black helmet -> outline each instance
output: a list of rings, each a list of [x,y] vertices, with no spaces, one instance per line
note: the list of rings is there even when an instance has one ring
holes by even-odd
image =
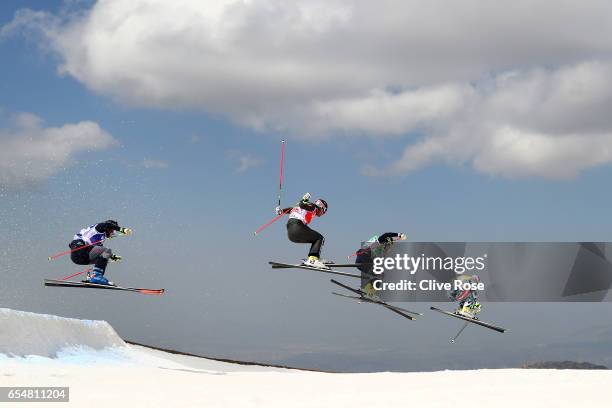
[[[105,232],[108,237],[110,237],[115,231],[119,230],[119,225],[117,221],[113,220],[107,220],[102,223],[107,225],[107,228]]]
[[[315,204],[319,209],[317,215],[320,216],[324,215],[327,212],[328,206],[326,201],[320,198],[317,200],[316,200]]]

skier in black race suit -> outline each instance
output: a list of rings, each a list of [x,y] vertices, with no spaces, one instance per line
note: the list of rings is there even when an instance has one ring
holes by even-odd
[[[328,265],[321,261],[320,256],[324,240],[323,235],[309,227],[310,223],[315,216],[320,217],[326,214],[328,206],[326,201],[319,198],[313,203],[310,202],[311,195],[307,192],[296,206],[283,209],[277,206],[276,211],[277,214],[289,213],[289,218],[287,225],[287,232],[289,240],[296,243],[307,243],[311,244],[307,259],[302,262],[303,265],[321,269],[330,269]]]

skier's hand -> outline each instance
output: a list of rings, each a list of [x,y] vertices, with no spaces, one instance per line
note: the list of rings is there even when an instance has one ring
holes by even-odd
[[[283,212],[280,206],[277,206],[275,209],[275,211],[277,215],[281,215]]]
[[[310,193],[306,192],[302,198],[302,201],[305,202],[309,202],[309,201],[311,197]]]
[[[399,233],[399,235],[398,239],[401,240],[406,240],[407,238],[406,234],[404,233]]]
[[[133,231],[132,229],[128,228],[121,228],[120,232],[125,235],[132,235]]]

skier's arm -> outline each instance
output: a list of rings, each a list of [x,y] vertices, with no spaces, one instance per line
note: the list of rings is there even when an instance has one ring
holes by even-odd
[[[313,211],[317,208],[318,208],[316,205],[309,202],[311,196],[309,193],[305,193],[300,202],[297,203],[295,207],[297,207],[304,209],[308,211]],[[277,215],[286,214],[290,212],[294,207],[289,207],[282,209],[278,205],[275,210],[275,211]]]
[[[292,209],[294,207],[289,207],[282,209],[280,207],[276,207],[276,209],[275,210],[277,215],[285,214],[289,213]]]
[[[107,231],[112,230],[127,235],[131,235],[132,233],[132,229],[124,227],[120,227],[116,225],[106,222],[101,222],[103,223],[96,224],[95,228],[97,232],[103,233]]]
[[[314,203],[312,203],[304,201],[300,201],[300,203],[298,204],[300,208],[309,211],[313,211],[318,208]]]

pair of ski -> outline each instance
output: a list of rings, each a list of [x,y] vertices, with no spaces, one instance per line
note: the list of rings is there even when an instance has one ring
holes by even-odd
[[[332,279],[331,282],[352,292],[360,296],[352,296],[333,292],[334,295],[349,298],[363,302],[378,304],[410,320],[414,320],[416,318],[410,315],[423,315],[422,313],[412,312],[396,306],[391,305],[381,300],[368,297],[362,290],[350,287]],[[477,319],[450,312],[431,306],[430,309],[448,316],[462,320],[466,322],[459,332],[450,340],[453,344],[457,338],[470,323],[496,331],[503,334],[507,329]],[[338,271],[331,269],[324,269],[312,267],[304,265],[294,264],[286,264],[272,261],[268,263],[274,268],[297,268],[337,275],[358,278],[366,278],[373,277],[373,275],[363,274],[354,274]],[[328,265],[335,268],[346,267],[357,267],[363,264],[340,264],[328,263]]]
[[[455,313],[450,312],[431,306],[430,309],[449,316],[465,321],[465,323],[454,337],[449,341],[454,344],[456,340],[469,324],[474,324],[496,331],[500,333],[504,333],[507,329],[485,322],[481,321],[478,319],[465,316]]]
[[[343,284],[333,279],[329,280],[335,284],[359,295],[360,296],[351,296],[334,292],[331,292],[335,295],[353,299],[363,302],[375,303],[380,305],[413,321],[415,317],[405,314],[408,313],[414,315],[423,315],[422,313],[414,312],[389,304],[379,299],[374,299],[367,297],[366,293],[361,290]],[[459,332],[451,341],[453,344],[456,339],[467,326],[467,325],[471,323],[502,333],[506,332],[506,329],[483,321],[443,310],[432,306],[431,305],[430,309],[449,316],[460,319],[466,322],[465,324]]]
[[[359,296],[354,296],[333,292],[332,294],[339,296],[356,300],[360,302],[373,303],[381,306],[410,320],[415,320],[415,316],[422,316],[422,313],[410,311],[406,309],[389,304],[382,300],[368,297],[366,293],[362,290],[345,285],[331,278],[330,282],[358,295]]]
[[[282,269],[295,268],[315,271],[330,274],[361,279],[362,278],[375,278],[375,275],[367,274],[357,274],[339,271],[331,268],[355,268],[364,265],[368,265],[360,263],[344,264],[336,264],[332,262],[327,262],[326,265],[330,267],[329,269],[325,269],[313,267],[301,264],[289,264],[271,261],[269,263],[273,269]],[[379,279],[382,276],[378,276]]]
[[[355,296],[331,292],[335,295],[356,300],[363,302],[377,304],[410,320],[414,320],[416,316],[422,315],[422,313],[414,312],[389,304],[379,299],[369,298],[364,291],[343,284],[331,278],[331,282],[357,295]],[[269,263],[274,269],[285,268],[295,268],[315,271],[330,274],[356,278],[360,279],[365,278],[374,278],[374,275],[366,274],[356,274],[338,271],[331,268],[337,268],[351,267],[355,268],[364,265],[359,263],[347,264],[326,263],[330,268],[331,269],[323,269],[300,264],[287,264],[270,261]]]
[[[382,306],[410,320],[414,320],[416,318],[408,314],[418,315],[422,316],[422,313],[414,312],[395,306],[389,304],[379,299],[372,299],[366,296],[366,293],[359,289],[353,288],[331,279],[331,282],[359,295],[360,296],[353,296],[332,292],[335,295],[353,299],[362,302],[374,303]],[[459,331],[450,341],[451,343],[455,343],[456,340],[469,324],[475,324],[502,333],[503,333],[507,330],[505,329],[483,321],[443,310],[432,306],[431,305],[430,309],[449,316],[463,320],[465,323]]]
[[[44,286],[57,287],[88,288],[97,289],[102,289],[120,291],[126,291],[149,295],[162,295],[165,291],[165,289],[153,289],[139,288],[125,287],[113,285],[108,285],[98,284],[86,282],[81,282],[64,280],[60,280],[44,279]]]

